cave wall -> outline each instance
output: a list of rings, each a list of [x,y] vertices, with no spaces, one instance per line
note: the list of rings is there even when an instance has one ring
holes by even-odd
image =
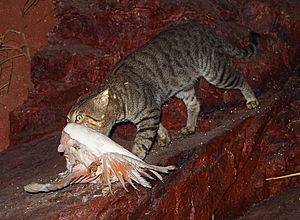
[[[47,34],[54,23],[54,17],[51,12],[53,6],[51,1],[35,1],[35,4],[26,0],[15,0],[13,1],[0,1],[1,14],[0,27],[0,39],[1,43],[0,52],[0,129],[0,152],[3,151],[9,147],[9,140],[10,128],[9,113],[18,106],[23,104],[27,97],[28,90],[32,85],[30,78],[30,54],[34,54],[39,48],[47,44]],[[10,50],[11,47],[20,49],[18,50]]]
[[[248,38],[248,30],[258,31],[262,36],[257,56],[237,61],[233,59],[232,64],[240,70],[258,95],[270,89],[280,89],[287,77],[283,70],[290,72],[299,60],[298,56],[300,51],[298,43],[300,29],[298,20],[299,14],[297,10],[300,4],[296,1],[210,1],[124,1],[118,2],[112,1],[104,3],[93,1],[58,1],[54,1],[55,9],[56,24],[48,35],[49,44],[33,55],[31,67],[31,79],[35,87],[30,90],[28,99],[25,103],[10,114],[11,127],[10,132],[10,146],[50,134],[64,126],[67,112],[78,97],[82,94],[92,90],[101,82],[119,59],[141,45],[147,40],[156,34],[167,25],[175,23],[179,21],[192,19],[211,27],[236,44],[246,46]],[[198,97],[202,104],[202,112],[210,112],[228,106],[237,106],[243,102],[239,93],[234,91],[227,91],[214,88],[203,80],[197,88]],[[168,129],[177,129],[183,126],[186,113],[183,104],[177,100],[171,100],[163,109],[163,122]],[[134,129],[131,125],[125,128],[120,127],[116,132],[123,137],[132,137]],[[209,125],[199,124],[198,129],[211,129]]]

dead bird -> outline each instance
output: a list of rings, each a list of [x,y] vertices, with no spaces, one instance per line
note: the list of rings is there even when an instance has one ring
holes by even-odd
[[[150,184],[144,177],[154,180],[150,173],[152,174],[162,181],[162,176],[157,172],[166,173],[175,169],[175,166],[167,166],[165,167],[152,165],[148,164],[106,136],[90,128],[74,123],[70,123],[65,126],[62,132],[60,143],[58,147],[58,152],[63,152],[66,160],[66,166],[67,170],[61,176],[61,178],[53,182],[44,184],[36,183],[32,183],[24,186],[25,191],[32,193],[55,191],[63,188],[69,185],[77,183],[86,183],[107,184],[111,192],[111,182],[120,181],[125,190],[128,191],[125,184],[125,180],[135,189],[137,189],[134,182],[148,188],[152,188]]]

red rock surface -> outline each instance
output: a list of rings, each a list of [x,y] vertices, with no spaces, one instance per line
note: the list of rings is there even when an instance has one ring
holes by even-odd
[[[14,30],[23,33],[25,38],[25,43],[19,35],[12,33],[5,36],[5,44],[8,45],[19,46],[26,43],[31,54],[32,54],[43,45],[47,44],[47,32],[49,32],[54,23],[54,17],[52,13],[52,2],[50,1],[23,0],[5,1],[0,1],[1,12],[0,13],[0,34],[4,34],[8,30]],[[9,138],[10,128],[9,113],[18,106],[23,104],[23,103],[27,98],[28,88],[33,86],[30,80],[30,58],[24,56],[13,59],[13,68],[10,68],[11,62],[2,63],[5,59],[5,58],[14,56],[18,54],[16,51],[5,51],[1,45],[0,52],[0,61],[1,65],[0,76],[0,143],[0,151],[7,149],[9,145]],[[9,87],[5,87],[8,82]]]
[[[300,215],[300,188],[299,187],[288,190],[287,192],[280,194],[260,203],[252,206],[243,217],[239,218],[241,220],[249,220],[266,219],[295,220],[299,219]]]
[[[243,214],[250,205],[292,187],[299,186],[299,178],[293,178],[267,182],[265,178],[299,171],[300,143],[300,89],[299,68],[300,5],[298,1],[238,1],[232,0],[228,1],[124,1],[117,3],[103,3],[96,1],[79,1],[55,0],[56,24],[49,36],[49,45],[37,52],[32,61],[32,80],[34,85],[25,104],[11,113],[11,146],[17,146],[0,155],[0,168],[4,174],[0,178],[0,196],[1,219],[13,219],[19,216],[44,219],[116,219],[120,218],[139,219],[188,219],[233,218]],[[147,159],[150,163],[161,164],[174,164],[178,166],[178,170],[165,177],[164,183],[155,183],[152,190],[142,189],[138,192],[131,190],[129,194],[116,185],[114,195],[102,196],[101,189],[92,185],[74,186],[55,193],[31,195],[24,192],[22,186],[36,180],[46,181],[64,169],[64,162],[55,151],[58,141],[58,133],[64,125],[67,112],[78,96],[95,88],[119,59],[140,45],[168,24],[187,19],[194,19],[215,29],[224,36],[241,45],[247,44],[248,28],[261,33],[262,37],[257,57],[231,62],[243,73],[257,94],[262,107],[256,110],[247,110],[240,94],[235,91],[226,91],[214,88],[202,80],[197,90],[198,96],[202,103],[202,109],[198,119],[197,133],[189,137],[177,137],[176,130],[184,125],[186,112],[182,103],[174,99],[167,103],[163,110],[163,122],[172,132],[175,139],[172,145],[164,149],[154,148]],[[134,127],[119,126],[113,136],[126,146],[130,146],[134,133]]]
[[[194,19],[215,29],[223,35],[238,44],[247,45],[248,29],[252,29],[262,34],[258,55],[252,58],[235,61],[232,62],[243,74],[258,94],[264,92],[270,88],[279,88],[286,79],[286,75],[282,74],[282,70],[292,69],[297,63],[300,51],[298,41],[300,35],[299,16],[299,3],[295,1],[284,2],[272,1],[242,1],[216,2],[208,0],[199,2],[187,1],[124,1],[120,3],[97,3],[97,1],[72,1],[54,0],[56,24],[49,36],[49,45],[42,49],[34,55],[32,63],[32,80],[35,86],[29,93],[29,98],[24,105],[12,112],[10,116],[11,124],[10,140],[12,145],[29,141],[62,128],[65,123],[65,117],[69,108],[79,95],[92,89],[100,82],[119,59],[138,47],[162,29],[167,25],[183,20]],[[198,91],[198,96],[202,102],[202,112],[211,112],[222,107],[237,106],[244,102],[239,93],[235,91],[227,91],[214,88],[205,81],[201,81]],[[178,129],[184,124],[185,116],[185,110],[182,102],[172,100],[165,107],[163,113],[163,121],[168,129]],[[123,133],[125,129],[117,129],[117,133],[125,138],[132,135],[134,129],[130,127],[129,132]],[[63,96],[56,102],[55,97]],[[205,125],[205,129],[210,129],[210,125]],[[202,129],[203,125],[199,124],[198,129]],[[71,86],[77,88],[72,90]]]
[[[299,186],[300,178],[291,178],[280,180],[266,181],[265,178],[299,171],[300,145],[299,125],[300,111],[300,76],[292,76],[280,91],[270,91],[260,98],[261,106],[258,110],[248,110],[242,107],[236,108],[227,108],[210,114],[206,120],[211,120],[217,127],[207,132],[199,132],[188,137],[180,138],[173,134],[174,140],[171,146],[160,150],[155,145],[146,162],[163,165],[174,164],[179,168],[164,178],[164,183],[157,181],[152,183],[153,189],[146,189],[139,187],[139,192],[132,189],[128,193],[118,184],[113,185],[114,195],[105,195],[102,191],[103,187],[91,184],[75,185],[54,193],[40,194],[29,194],[23,191],[23,186],[33,181],[46,182],[54,178],[56,174],[64,170],[64,160],[56,151],[60,134],[37,141],[17,146],[0,155],[0,167],[2,175],[0,177],[0,219],[15,219],[19,218],[46,219],[209,219],[213,216],[217,219],[231,219],[241,215],[252,203],[260,201],[292,187]],[[130,142],[117,139],[123,146],[131,146]]]

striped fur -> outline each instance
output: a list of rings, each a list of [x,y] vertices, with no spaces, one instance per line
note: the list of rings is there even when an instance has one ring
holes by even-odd
[[[228,89],[239,89],[245,97],[248,108],[254,108],[258,106],[258,102],[252,90],[239,72],[228,65],[227,56],[234,56],[238,58],[248,57],[255,54],[259,36],[256,32],[250,32],[249,39],[249,46],[243,49],[231,44],[212,30],[194,23],[189,23],[170,27],[118,62],[105,82],[94,93],[81,97],[71,110],[68,116],[68,122],[73,122],[83,124],[107,135],[115,123],[126,121],[130,121],[136,125],[137,131],[133,152],[141,158],[145,158],[147,151],[151,148],[157,133],[159,145],[167,145],[170,141],[167,131],[160,123],[161,106],[169,99],[174,96],[183,100],[187,108],[188,115],[186,127],[182,129],[182,133],[187,134],[194,132],[200,105],[195,95],[194,86],[195,82],[202,78],[219,88]]]

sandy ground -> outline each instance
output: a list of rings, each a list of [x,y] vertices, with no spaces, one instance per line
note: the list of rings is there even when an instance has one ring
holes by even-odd
[[[40,48],[47,43],[47,35],[54,22],[52,1],[44,0],[15,0],[11,1],[0,1],[0,34],[4,35],[7,30],[11,29],[23,33],[31,55]],[[2,151],[9,146],[9,112],[18,106],[22,104],[27,97],[28,91],[32,85],[30,78],[30,59],[23,56],[14,59],[1,65],[2,69],[0,73],[0,100],[0,151]],[[24,43],[22,38],[17,34],[13,33],[8,33],[5,38],[5,44],[19,46]],[[10,51],[7,55],[2,46],[0,50],[0,64],[6,59],[4,56],[10,57],[16,55],[17,53]]]

